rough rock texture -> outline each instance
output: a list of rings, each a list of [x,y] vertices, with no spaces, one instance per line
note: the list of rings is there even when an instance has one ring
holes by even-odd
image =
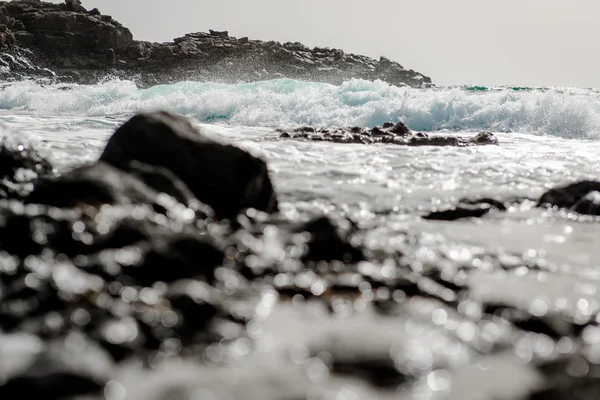
[[[148,164],[166,168],[178,176],[200,201],[212,207],[219,218],[232,218],[245,209],[251,207],[261,211],[271,212],[277,210],[278,205],[265,162],[234,146],[221,143],[208,137],[194,127],[186,119],[163,112],[156,112],[136,116],[118,129],[110,139],[99,160],[127,171],[130,161],[135,160]]]
[[[482,132],[473,137],[468,138],[456,136],[445,135],[432,135],[421,132],[413,132],[402,122],[396,123],[386,123],[381,127],[375,127],[371,129],[366,129],[359,127],[353,127],[333,130],[310,127],[303,127],[290,131],[279,130],[281,139],[294,139],[340,143],[379,144],[391,144],[411,146],[454,146],[463,147],[477,145],[498,145],[498,139],[491,132]]]
[[[426,86],[431,84],[431,79],[384,57],[378,60],[329,48],[309,48],[299,43],[266,42],[228,36],[228,32],[191,33],[167,43],[153,43],[133,40],[132,33],[108,15],[103,15],[96,9],[87,12],[81,5],[69,11],[66,4],[29,1],[0,2],[0,51],[17,58],[11,63],[6,56],[0,57],[0,67],[4,66],[6,75],[25,69],[29,75],[37,72],[44,76],[43,67],[56,72],[60,78],[92,82],[108,74],[134,78],[144,85],[173,82],[183,79],[230,81],[251,81],[284,77],[338,83],[353,77],[371,80],[380,79],[395,85]]]

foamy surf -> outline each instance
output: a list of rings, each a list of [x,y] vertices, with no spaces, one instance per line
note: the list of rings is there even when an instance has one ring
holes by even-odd
[[[600,97],[598,91],[582,89],[547,88],[543,89],[527,88],[448,87],[429,89],[400,88],[378,81],[350,80],[339,86],[285,79],[251,83],[234,84],[187,82],[141,89],[132,81],[111,81],[92,86],[70,84],[46,85],[30,81],[3,84],[0,90],[0,109],[16,112],[53,115],[94,117],[123,116],[142,111],[162,109],[189,116],[201,123],[224,123],[237,126],[260,127],[288,127],[311,125],[323,127],[358,126],[376,126],[388,121],[404,121],[411,129],[421,131],[476,131],[515,132],[583,139],[600,139]]]

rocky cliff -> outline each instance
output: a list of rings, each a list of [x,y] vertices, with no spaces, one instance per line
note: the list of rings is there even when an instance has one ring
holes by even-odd
[[[377,60],[328,48],[309,48],[300,43],[268,42],[232,37],[226,32],[191,33],[167,43],[153,43],[134,40],[131,31],[107,15],[102,15],[96,8],[89,11],[80,6],[68,11],[66,4],[47,3],[36,0],[0,2],[0,71],[4,79],[38,74],[80,82],[90,82],[111,75],[137,79],[146,84],[170,83],[183,79],[227,81],[248,81],[286,77],[295,79],[328,82],[336,84],[350,78],[360,78],[370,80],[381,79],[393,85],[431,86],[431,79],[384,57]]]

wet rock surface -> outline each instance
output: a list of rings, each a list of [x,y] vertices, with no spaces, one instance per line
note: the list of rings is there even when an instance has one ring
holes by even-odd
[[[483,399],[585,399],[597,389],[600,334],[600,280],[593,268],[570,268],[547,261],[541,254],[513,254],[503,250],[493,251],[439,237],[396,232],[383,240],[373,240],[371,228],[334,213],[304,221],[292,221],[260,202],[267,176],[265,163],[237,147],[209,139],[180,117],[161,113],[137,115],[115,132],[99,161],[54,175],[50,163],[27,145],[4,143],[0,150],[11,156],[2,165],[6,181],[31,187],[22,195],[8,195],[0,200],[0,397],[28,396],[58,399],[82,396],[92,399],[299,399],[303,398],[398,399],[432,398],[461,399],[478,392]],[[557,205],[572,213],[579,205],[588,211],[596,201],[596,185],[585,182],[556,188],[541,196],[540,205]],[[459,209],[435,211],[428,219],[450,220],[508,211],[525,199],[462,199]],[[379,130],[411,135],[402,124],[388,125]],[[36,172],[23,181],[13,172],[20,168]],[[244,174],[232,166],[239,162],[246,167]],[[269,197],[276,195],[269,182]]]
[[[498,145],[498,139],[491,132],[483,132],[471,137],[464,137],[449,135],[428,134],[423,132],[413,132],[402,122],[396,123],[386,123],[381,127],[376,127],[369,129],[354,127],[330,130],[311,127],[302,127],[289,131],[279,130],[281,139],[291,139],[340,143],[373,144],[390,144],[410,146],[449,146],[464,147],[478,145]]]
[[[144,86],[173,82],[185,79],[219,81],[230,79],[237,81],[253,81],[285,77],[338,84],[353,77],[370,80],[381,79],[393,85],[427,86],[431,84],[430,78],[383,57],[378,60],[329,48],[309,48],[299,43],[268,42],[232,37],[226,32],[215,31],[190,33],[169,43],[153,43],[134,40],[131,32],[108,15],[103,15],[96,9],[88,11],[81,5],[71,9],[65,4],[30,1],[2,1],[0,5],[0,50],[6,52],[0,59],[0,68],[4,65],[6,77],[14,79],[19,70],[26,70],[30,76],[35,73],[48,77],[52,75],[43,69],[48,68],[57,73],[56,78],[83,83],[96,81],[107,75],[134,78]]]

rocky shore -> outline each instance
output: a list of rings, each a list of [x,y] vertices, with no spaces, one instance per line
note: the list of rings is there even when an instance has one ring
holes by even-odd
[[[51,399],[81,398],[98,399],[240,399],[327,398],[332,393],[346,393],[351,398],[412,399],[427,393],[449,399],[464,398],[474,392],[505,399],[582,399],[598,390],[598,308],[591,303],[545,303],[535,296],[538,273],[549,286],[584,281],[574,275],[553,275],[556,267],[528,254],[464,251],[404,233],[390,239],[389,245],[369,239],[370,230],[336,214],[294,223],[280,216],[278,200],[265,162],[237,147],[205,135],[181,117],[162,112],[137,115],[116,130],[97,161],[57,174],[49,161],[28,144],[6,138],[0,148],[0,395],[5,400],[24,397]],[[537,207],[562,209],[573,216],[599,215],[598,182],[586,181],[550,190],[532,203]],[[425,219],[479,218],[493,211],[507,211],[522,199],[463,200],[457,210],[433,210]],[[520,282],[529,281],[532,303],[501,294],[516,280],[518,270]],[[596,290],[597,281],[585,281],[589,294]],[[407,130],[395,125],[385,129]]]
[[[299,43],[267,42],[229,36],[227,32],[216,31],[191,33],[167,43],[153,43],[134,40],[132,33],[110,16],[101,14],[97,9],[88,11],[80,6],[68,11],[66,5],[30,0],[17,1],[0,2],[0,72],[3,79],[22,77],[42,76],[80,83],[92,83],[109,76],[135,79],[143,85],[163,84],[186,80],[237,82],[273,79],[282,77],[338,84],[350,78],[373,80],[380,79],[392,85],[422,87],[431,85],[431,79],[384,57],[377,60],[328,48],[309,48]]]
[[[480,145],[498,145],[498,138],[492,132],[482,132],[472,137],[463,137],[454,135],[428,134],[424,132],[412,132],[403,122],[393,123],[389,122],[380,127],[376,127],[369,129],[354,127],[332,130],[322,128],[318,129],[311,127],[300,127],[290,132],[279,129],[281,139],[290,139],[342,143],[369,144],[389,144],[411,146],[449,146],[464,147]]]

